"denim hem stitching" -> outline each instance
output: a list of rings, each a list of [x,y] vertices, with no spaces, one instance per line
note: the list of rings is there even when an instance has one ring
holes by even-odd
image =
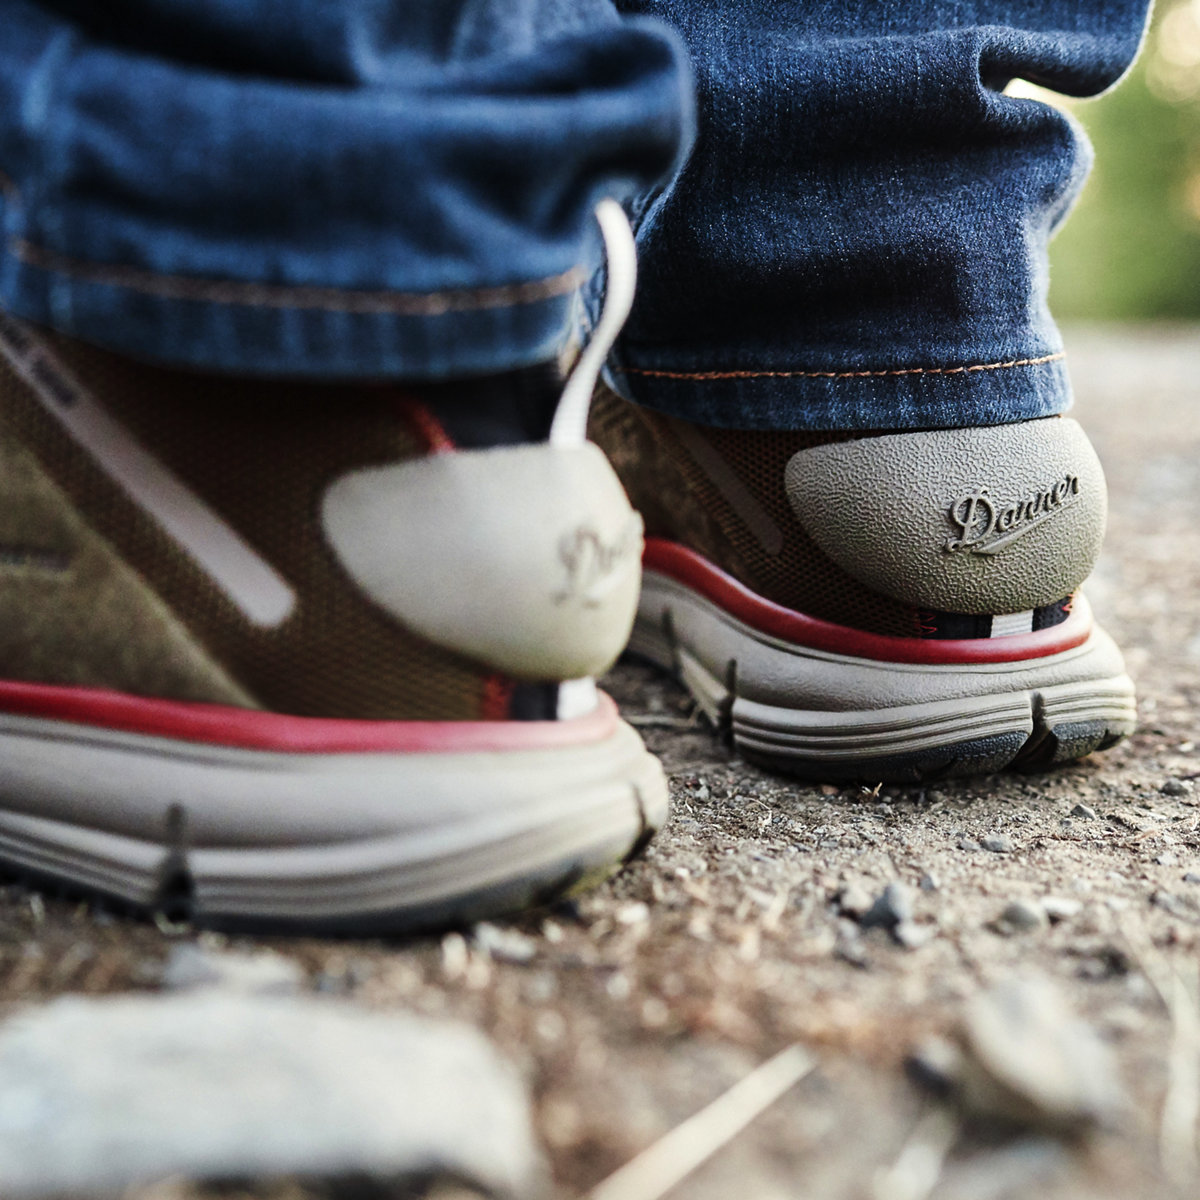
[[[1038,357],[998,362],[950,367],[916,367],[910,368],[852,371],[740,371],[718,372],[680,372],[665,370],[630,368],[615,368],[618,373],[679,380],[704,381],[767,378],[823,378],[832,379],[873,378],[915,375],[951,375],[1041,365],[1065,359],[1066,353],[1062,351]]]
[[[380,313],[417,316],[436,316],[451,312],[505,307],[550,299],[574,292],[583,282],[583,272],[578,266],[552,277],[510,285],[439,292],[411,293],[265,284],[246,281],[216,280],[161,274],[139,268],[89,262],[53,252],[19,237],[9,240],[9,252],[30,266],[97,284],[127,289],[170,299],[260,308],[307,309],[365,314]]]

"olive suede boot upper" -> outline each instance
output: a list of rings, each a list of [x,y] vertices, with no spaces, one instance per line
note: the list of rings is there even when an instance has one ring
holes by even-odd
[[[601,876],[642,844],[666,813],[663,771],[592,682],[623,650],[637,607],[643,527],[601,451],[579,437],[552,437],[566,394],[556,365],[420,388],[391,384],[313,384],[223,376],[143,364],[0,315],[0,857],[8,866],[121,898],[143,909],[169,902],[200,923],[386,931],[463,920],[524,906]]]

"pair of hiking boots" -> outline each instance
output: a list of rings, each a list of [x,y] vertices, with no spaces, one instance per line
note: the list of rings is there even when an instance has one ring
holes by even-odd
[[[0,865],[152,910],[164,907],[204,924],[363,932],[426,927],[521,908],[589,883],[638,850],[667,815],[663,770],[592,680],[628,648],[672,670],[745,758],[816,780],[904,781],[1073,760],[1124,736],[1134,725],[1133,687],[1078,590],[1096,558],[1105,520],[1105,483],[1093,450],[1074,420],[1051,418],[992,427],[922,431],[746,432],[702,427],[639,408],[600,387],[585,442],[578,396],[564,433],[562,386],[553,367],[440,387],[334,386],[229,379],[136,363],[0,314]]]

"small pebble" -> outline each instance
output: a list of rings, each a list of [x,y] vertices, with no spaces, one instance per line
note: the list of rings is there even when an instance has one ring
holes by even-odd
[[[618,972],[611,975],[606,984],[606,992],[610,999],[620,1002],[628,999],[632,991],[630,980],[625,974]]]
[[[963,1055],[959,1046],[946,1038],[936,1035],[930,1035],[916,1046],[905,1062],[906,1071],[915,1082],[941,1099],[949,1098],[959,1083],[963,1067]]]
[[[1179,779],[1169,779],[1160,786],[1160,792],[1164,795],[1174,797],[1180,797],[1189,795],[1192,790],[1192,786],[1190,782]]]
[[[649,919],[650,909],[644,902],[636,901],[624,905],[616,912],[615,916],[618,923],[627,926],[633,926],[643,923]]]
[[[369,962],[359,961],[350,963],[341,963],[335,962],[325,969],[319,972],[313,980],[313,990],[319,993],[332,996],[349,994],[364,983],[371,977],[372,969]]]
[[[532,961],[537,952],[537,944],[534,939],[516,930],[508,929],[489,923],[480,923],[472,930],[472,941],[494,960],[521,966]]]
[[[918,949],[929,943],[937,935],[937,928],[932,925],[919,925],[909,919],[896,924],[892,931],[892,935],[897,944],[908,950]]]
[[[525,998],[532,1004],[546,1004],[555,998],[558,993],[558,980],[552,972],[546,971],[535,972],[529,975],[526,981],[524,991]]]
[[[653,1029],[661,1028],[667,1024],[670,1019],[670,1008],[658,997],[651,996],[644,1000],[641,1007],[641,1019],[644,1026]]]
[[[1028,932],[1043,928],[1047,922],[1047,915],[1041,906],[1027,901],[1019,900],[1012,902],[1005,907],[996,923],[997,931],[1006,934]]]
[[[199,989],[217,989],[236,993],[266,995],[290,995],[299,991],[305,980],[305,972],[294,960],[272,951],[262,951],[249,954],[213,951],[194,943],[182,943],[172,947],[162,967],[159,982],[164,989],[175,991],[187,991]]]
[[[1077,916],[1082,910],[1083,906],[1080,901],[1065,897],[1049,896],[1042,899],[1042,908],[1049,920],[1054,923],[1065,921]]]
[[[1082,977],[1105,979],[1128,976],[1132,968],[1132,964],[1126,951],[1115,943],[1101,939],[1081,941],[1070,952],[1082,959],[1079,973]]]
[[[1173,916],[1191,922],[1196,922],[1200,917],[1200,913],[1191,899],[1182,899],[1164,890],[1159,889],[1151,893],[1150,902]]]
[[[855,919],[862,918],[872,907],[873,899],[865,889],[855,885],[849,885],[840,892],[838,898],[838,907],[840,912]]]
[[[965,838],[959,838],[955,844],[959,850],[972,852],[977,851],[981,848],[979,843],[971,839]]]
[[[839,917],[836,923],[836,936],[840,938],[849,939],[855,939],[860,936],[860,932],[855,921],[847,917]]]
[[[1096,811],[1087,805],[1078,802],[1070,811],[1070,816],[1086,820],[1096,819],[1097,815]]]
[[[935,875],[931,873],[926,873],[921,878],[918,885],[921,891],[928,892],[934,892],[939,890],[940,886],[939,881]]]
[[[1005,835],[993,835],[981,839],[980,846],[987,851],[1000,854],[1009,853],[1013,850],[1013,845],[1010,839]]]
[[[870,959],[859,937],[838,937],[834,947],[834,956],[850,965],[862,970],[868,970],[871,966]]]
[[[893,930],[901,923],[911,921],[912,917],[912,897],[910,889],[900,882],[892,882],[887,885],[862,918],[861,923],[864,928],[880,927]]]
[[[1200,873],[1189,871],[1182,877],[1184,882],[1194,884],[1200,883]]]

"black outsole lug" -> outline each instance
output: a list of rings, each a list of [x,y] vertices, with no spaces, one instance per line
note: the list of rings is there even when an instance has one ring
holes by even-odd
[[[718,720],[715,725],[715,730],[722,743],[731,748],[734,743],[733,708],[737,693],[738,664],[736,660],[731,658],[727,664],[724,683],[726,690],[726,699],[721,703]]]
[[[1039,772],[1075,762],[1096,751],[1108,750],[1132,733],[1132,725],[1111,725],[1104,720],[1047,724],[1043,696],[1035,691],[1030,698],[1035,727],[1028,733],[1020,731],[922,749],[918,751],[835,762],[812,759],[747,746],[732,728],[732,712],[736,698],[736,663],[730,659],[726,700],[722,704],[721,721],[708,722],[715,735],[753,764],[812,783],[910,784],[929,783],[939,780],[994,774],[1004,770],[1025,773]],[[672,649],[673,669],[645,654],[627,652],[626,657],[657,667],[690,692],[680,674],[672,617],[669,610],[663,613],[663,628]]]
[[[1019,732],[948,745],[910,753],[842,763],[828,763],[770,754],[742,746],[738,747],[748,761],[808,782],[912,784],[933,782],[937,780],[994,774],[1007,769],[1022,773],[1036,773],[1074,763],[1094,752],[1109,749],[1128,736],[1128,729],[1110,727],[1103,721],[1062,724],[1026,735]]]
[[[1034,772],[1052,768],[1076,761],[1095,751],[1110,748],[1125,736],[1123,731],[1111,729],[1104,721],[1091,721],[1060,724],[1047,729],[1044,736],[1030,754],[1022,755],[1015,768],[1024,772]]]
[[[740,750],[747,760],[809,782],[914,784],[971,775],[983,775],[998,772],[1011,763],[1027,739],[1024,733],[1018,732],[900,754],[836,763],[770,755],[741,745]]]

